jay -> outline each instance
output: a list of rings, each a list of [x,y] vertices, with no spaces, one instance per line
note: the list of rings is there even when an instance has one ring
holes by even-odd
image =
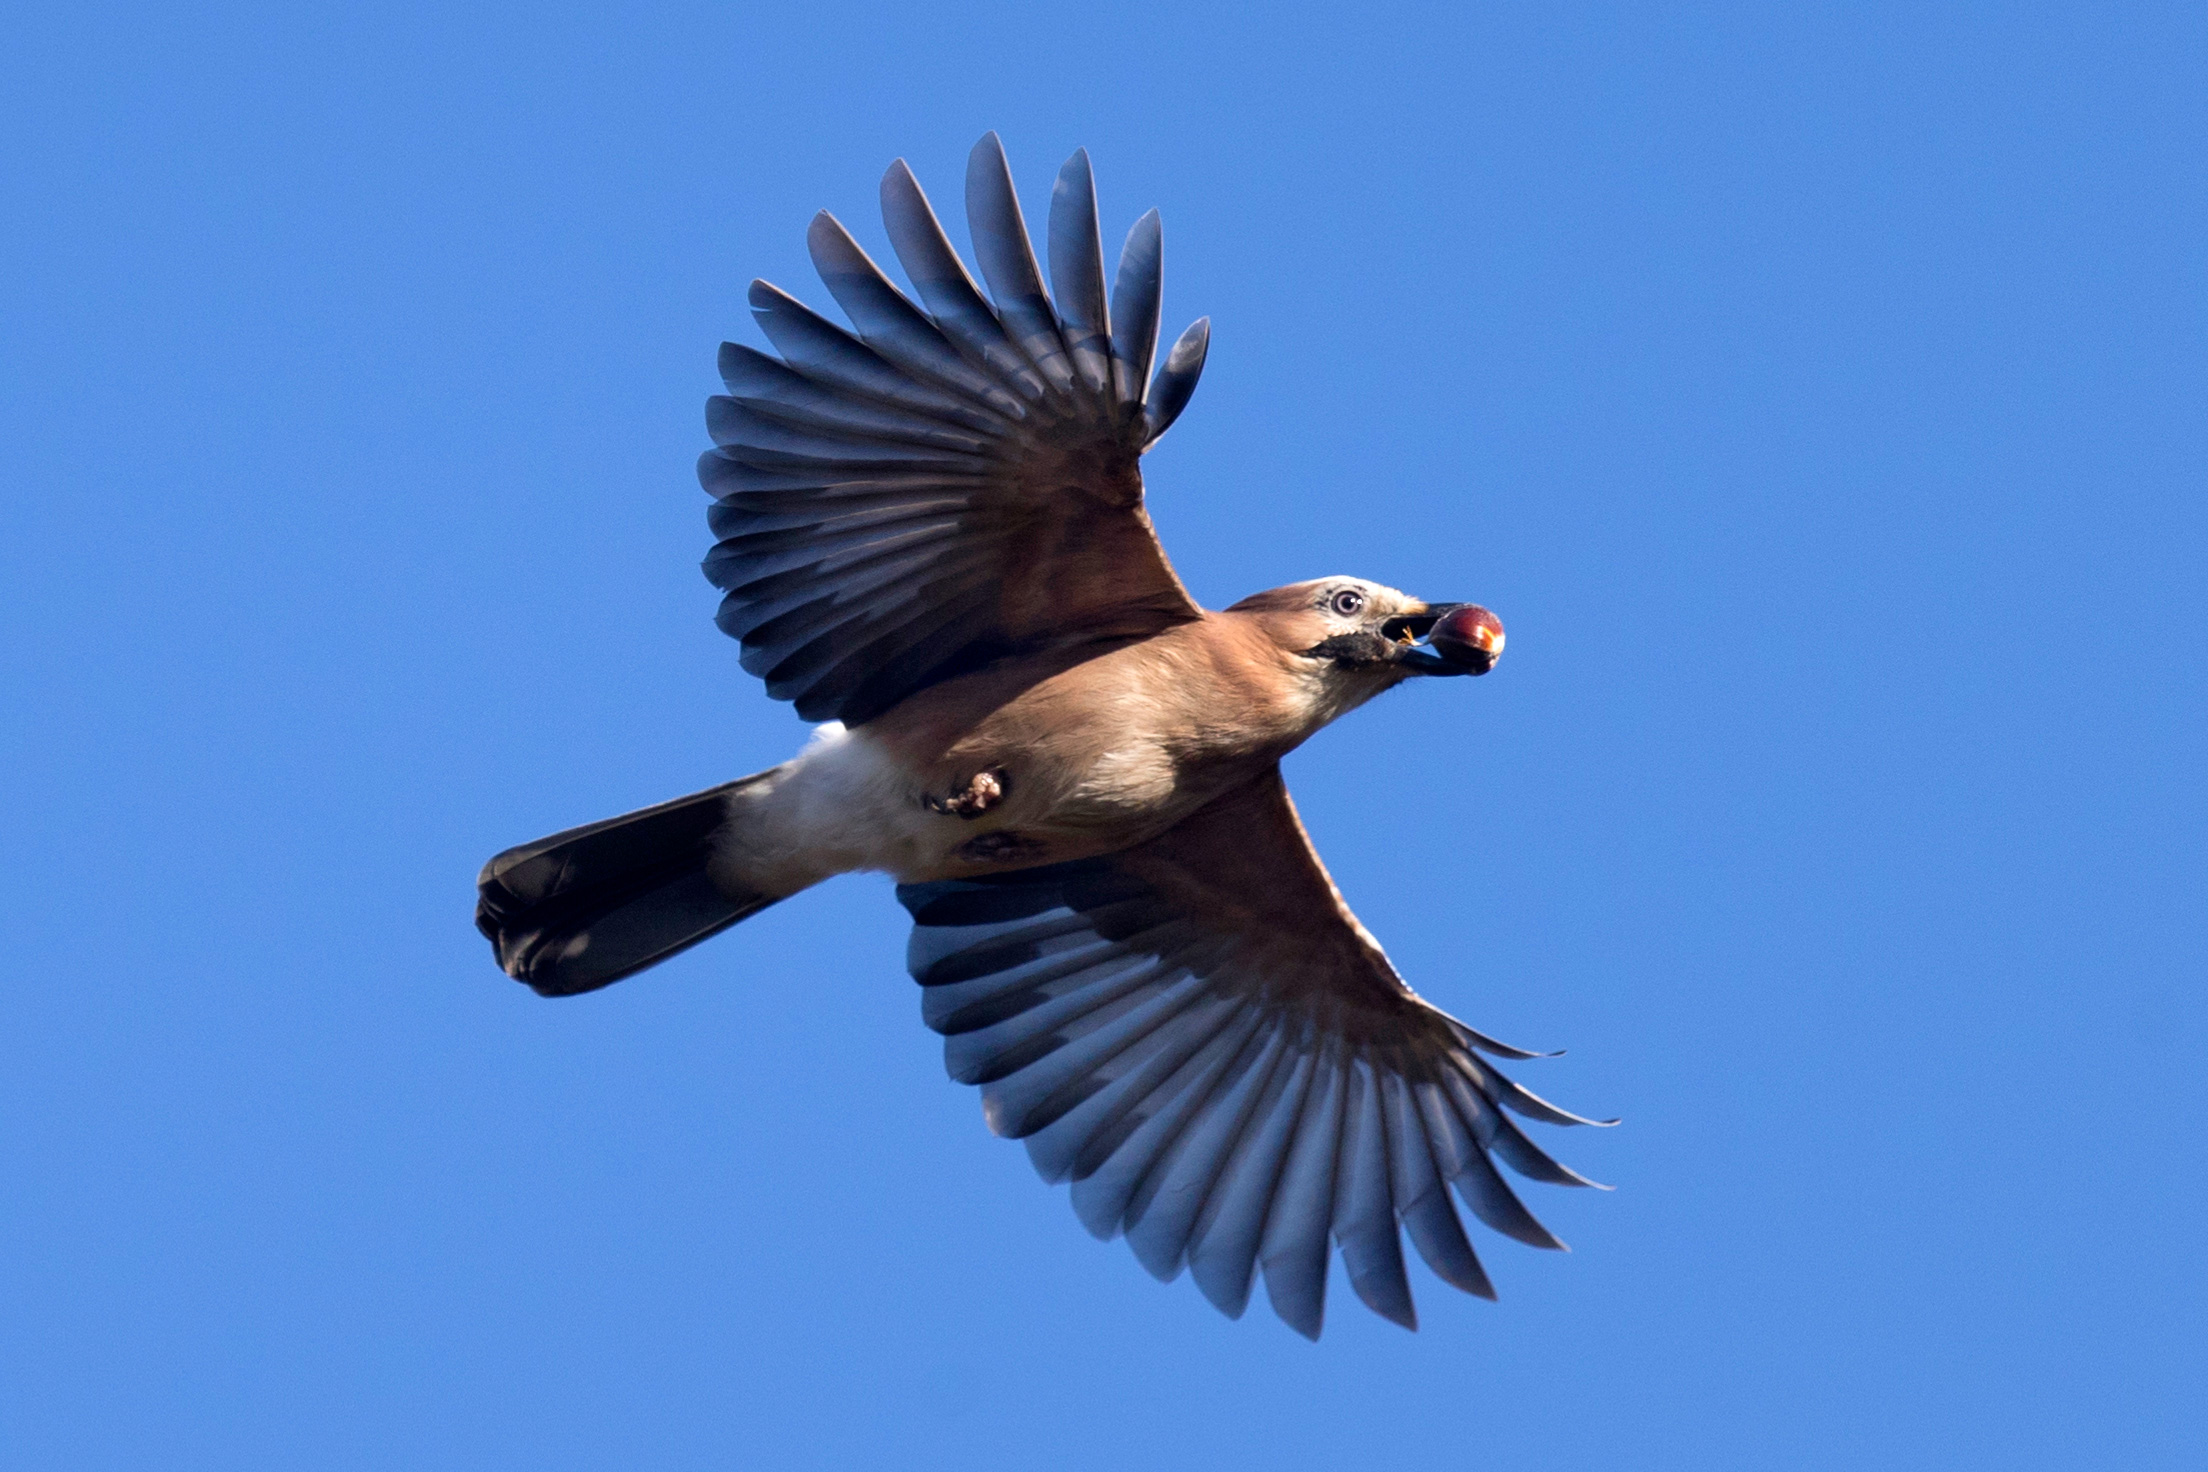
[[[1058,176],[1048,215],[1046,290],[999,141],[988,134],[970,156],[965,201],[985,298],[902,160],[880,186],[886,232],[919,300],[906,296],[827,212],[811,222],[809,251],[849,330],[759,280],[749,301],[777,356],[726,343],[700,472],[718,542],[704,563],[743,666],[820,729],[799,756],[769,771],[499,853],[480,874],[478,921],[504,971],[548,997],[584,993],[634,974],[840,872],[886,871],[914,922],[908,961],[953,1078],[980,1087],[987,1126],[1019,1140],[1097,1236],[1125,1235],[1143,1266],[1164,1280],[1186,1269],[1212,1304],[1239,1317],[1260,1274],[1278,1316],[1310,1338],[1320,1333],[1332,1243],[1356,1295],[1385,1318],[1416,1327],[1398,1228],[1444,1282],[1494,1296],[1449,1194],[1499,1233],[1559,1249],[1495,1168],[1560,1185],[1593,1185],[1534,1146],[1512,1117],[1587,1125],[1506,1078],[1489,1059],[1530,1059],[1417,998],[1343,901],[1298,821],[1278,763],[1319,728],[1408,679],[1484,675],[1504,649],[1500,621],[1476,604],[1432,603],[1354,576],[1290,584],[1211,612],[1190,598],[1151,530],[1137,462],[1187,404],[1207,354],[1208,318],[1158,356],[1162,240],[1155,210],[1133,225],[1108,296],[1089,159],[1077,152]]]

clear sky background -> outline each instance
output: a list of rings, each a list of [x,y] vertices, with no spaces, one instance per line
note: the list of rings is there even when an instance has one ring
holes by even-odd
[[[0,1017],[0,1462],[22,1467],[770,1467],[2193,1468],[2208,1463],[2201,1130],[2208,1055],[2208,507],[2208,20],[2198,5],[1284,8],[859,5],[726,8],[58,7],[16,17],[0,59],[0,519],[6,863]],[[1527,1190],[1571,1255],[1478,1237],[1503,1299],[1470,1301],[1414,1268],[1425,1327],[1405,1335],[1335,1288],[1326,1338],[1312,1347],[1257,1307],[1238,1324],[1089,1236],[943,1072],[901,964],[905,922],[882,878],[838,880],[608,993],[548,1003],[499,975],[470,923],[476,868],[498,848],[771,765],[805,737],[714,630],[696,457],[720,339],[755,341],[742,290],[760,274],[825,307],[801,240],[823,205],[884,256],[875,184],[900,154],[946,206],[984,129],[1001,129],[1032,212],[1074,146],[1093,151],[1110,244],[1148,206],[1165,216],[1167,331],[1209,313],[1215,346],[1194,405],[1148,464],[1154,518],[1203,601],[1339,571],[1496,608],[1511,637],[1492,679],[1413,685],[1327,731],[1289,762],[1289,780],[1341,885],[1416,987],[1480,1029],[1569,1056],[1516,1069],[1534,1089],[1623,1127],[1539,1137],[1616,1193]]]

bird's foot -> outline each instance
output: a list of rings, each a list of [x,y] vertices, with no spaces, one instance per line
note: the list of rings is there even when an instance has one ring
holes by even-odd
[[[970,778],[964,788],[943,799],[931,794],[922,795],[922,805],[932,812],[970,820],[979,817],[997,805],[1008,791],[1008,777],[1003,771],[984,771]]]
[[[983,834],[960,845],[956,852],[959,858],[969,863],[999,865],[1016,863],[1024,867],[1042,864],[1047,859],[1048,851],[1044,843],[1014,831],[997,831]]]

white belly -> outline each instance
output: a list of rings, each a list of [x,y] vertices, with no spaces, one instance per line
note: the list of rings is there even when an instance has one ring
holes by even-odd
[[[731,798],[731,822],[714,868],[716,876],[771,893],[789,894],[838,873],[865,870],[883,871],[902,878],[943,871],[953,850],[975,832],[962,822],[929,812],[919,803],[916,784],[864,730],[852,731],[833,721],[818,728],[798,756]]]

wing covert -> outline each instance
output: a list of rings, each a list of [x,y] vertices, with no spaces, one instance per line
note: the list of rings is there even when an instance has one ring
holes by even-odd
[[[1053,195],[1047,250],[1059,304],[1047,294],[999,141],[990,133],[972,151],[966,193],[974,247],[995,302],[984,299],[903,161],[893,164],[881,185],[885,226],[921,303],[901,292],[831,215],[816,216],[807,238],[816,269],[852,325],[847,331],[766,282],[753,283],[750,304],[777,356],[726,343],[719,364],[728,393],[708,402],[708,427],[716,446],[699,461],[717,542],[704,569],[725,595],[716,622],[743,645],[742,664],[807,719],[862,723],[916,690],[1017,652],[1152,632],[1200,613],[1164,557],[1143,508],[1138,458],[1182,410],[1202,368],[1209,324],[1191,327],[1151,376],[1157,336],[1160,237],[1154,211],[1131,230],[1108,304],[1092,180],[1085,151],[1066,164]]]
[[[1232,1317],[1242,1314],[1259,1271],[1279,1317],[1312,1339],[1321,1329],[1331,1240],[1360,1299],[1394,1322],[1416,1328],[1398,1228],[1441,1279],[1477,1296],[1495,1296],[1450,1199],[1450,1188],[1486,1226],[1537,1247],[1560,1248],[1495,1170],[1494,1157],[1537,1181],[1592,1185],[1536,1148],[1505,1112],[1560,1124],[1589,1124],[1518,1087],[1479,1055],[1534,1057],[1478,1033],[1415,997],[1346,906],[1308,842],[1276,769],[1149,842],[1116,855],[977,878],[898,887],[915,923],[908,961],[953,1079],[980,1086],[990,1129],[1023,1141],[1046,1181],[1070,1181],[1076,1214],[1100,1238],[1124,1234],[1144,1267],[1163,1280],[1187,1268],[1208,1300]]]

